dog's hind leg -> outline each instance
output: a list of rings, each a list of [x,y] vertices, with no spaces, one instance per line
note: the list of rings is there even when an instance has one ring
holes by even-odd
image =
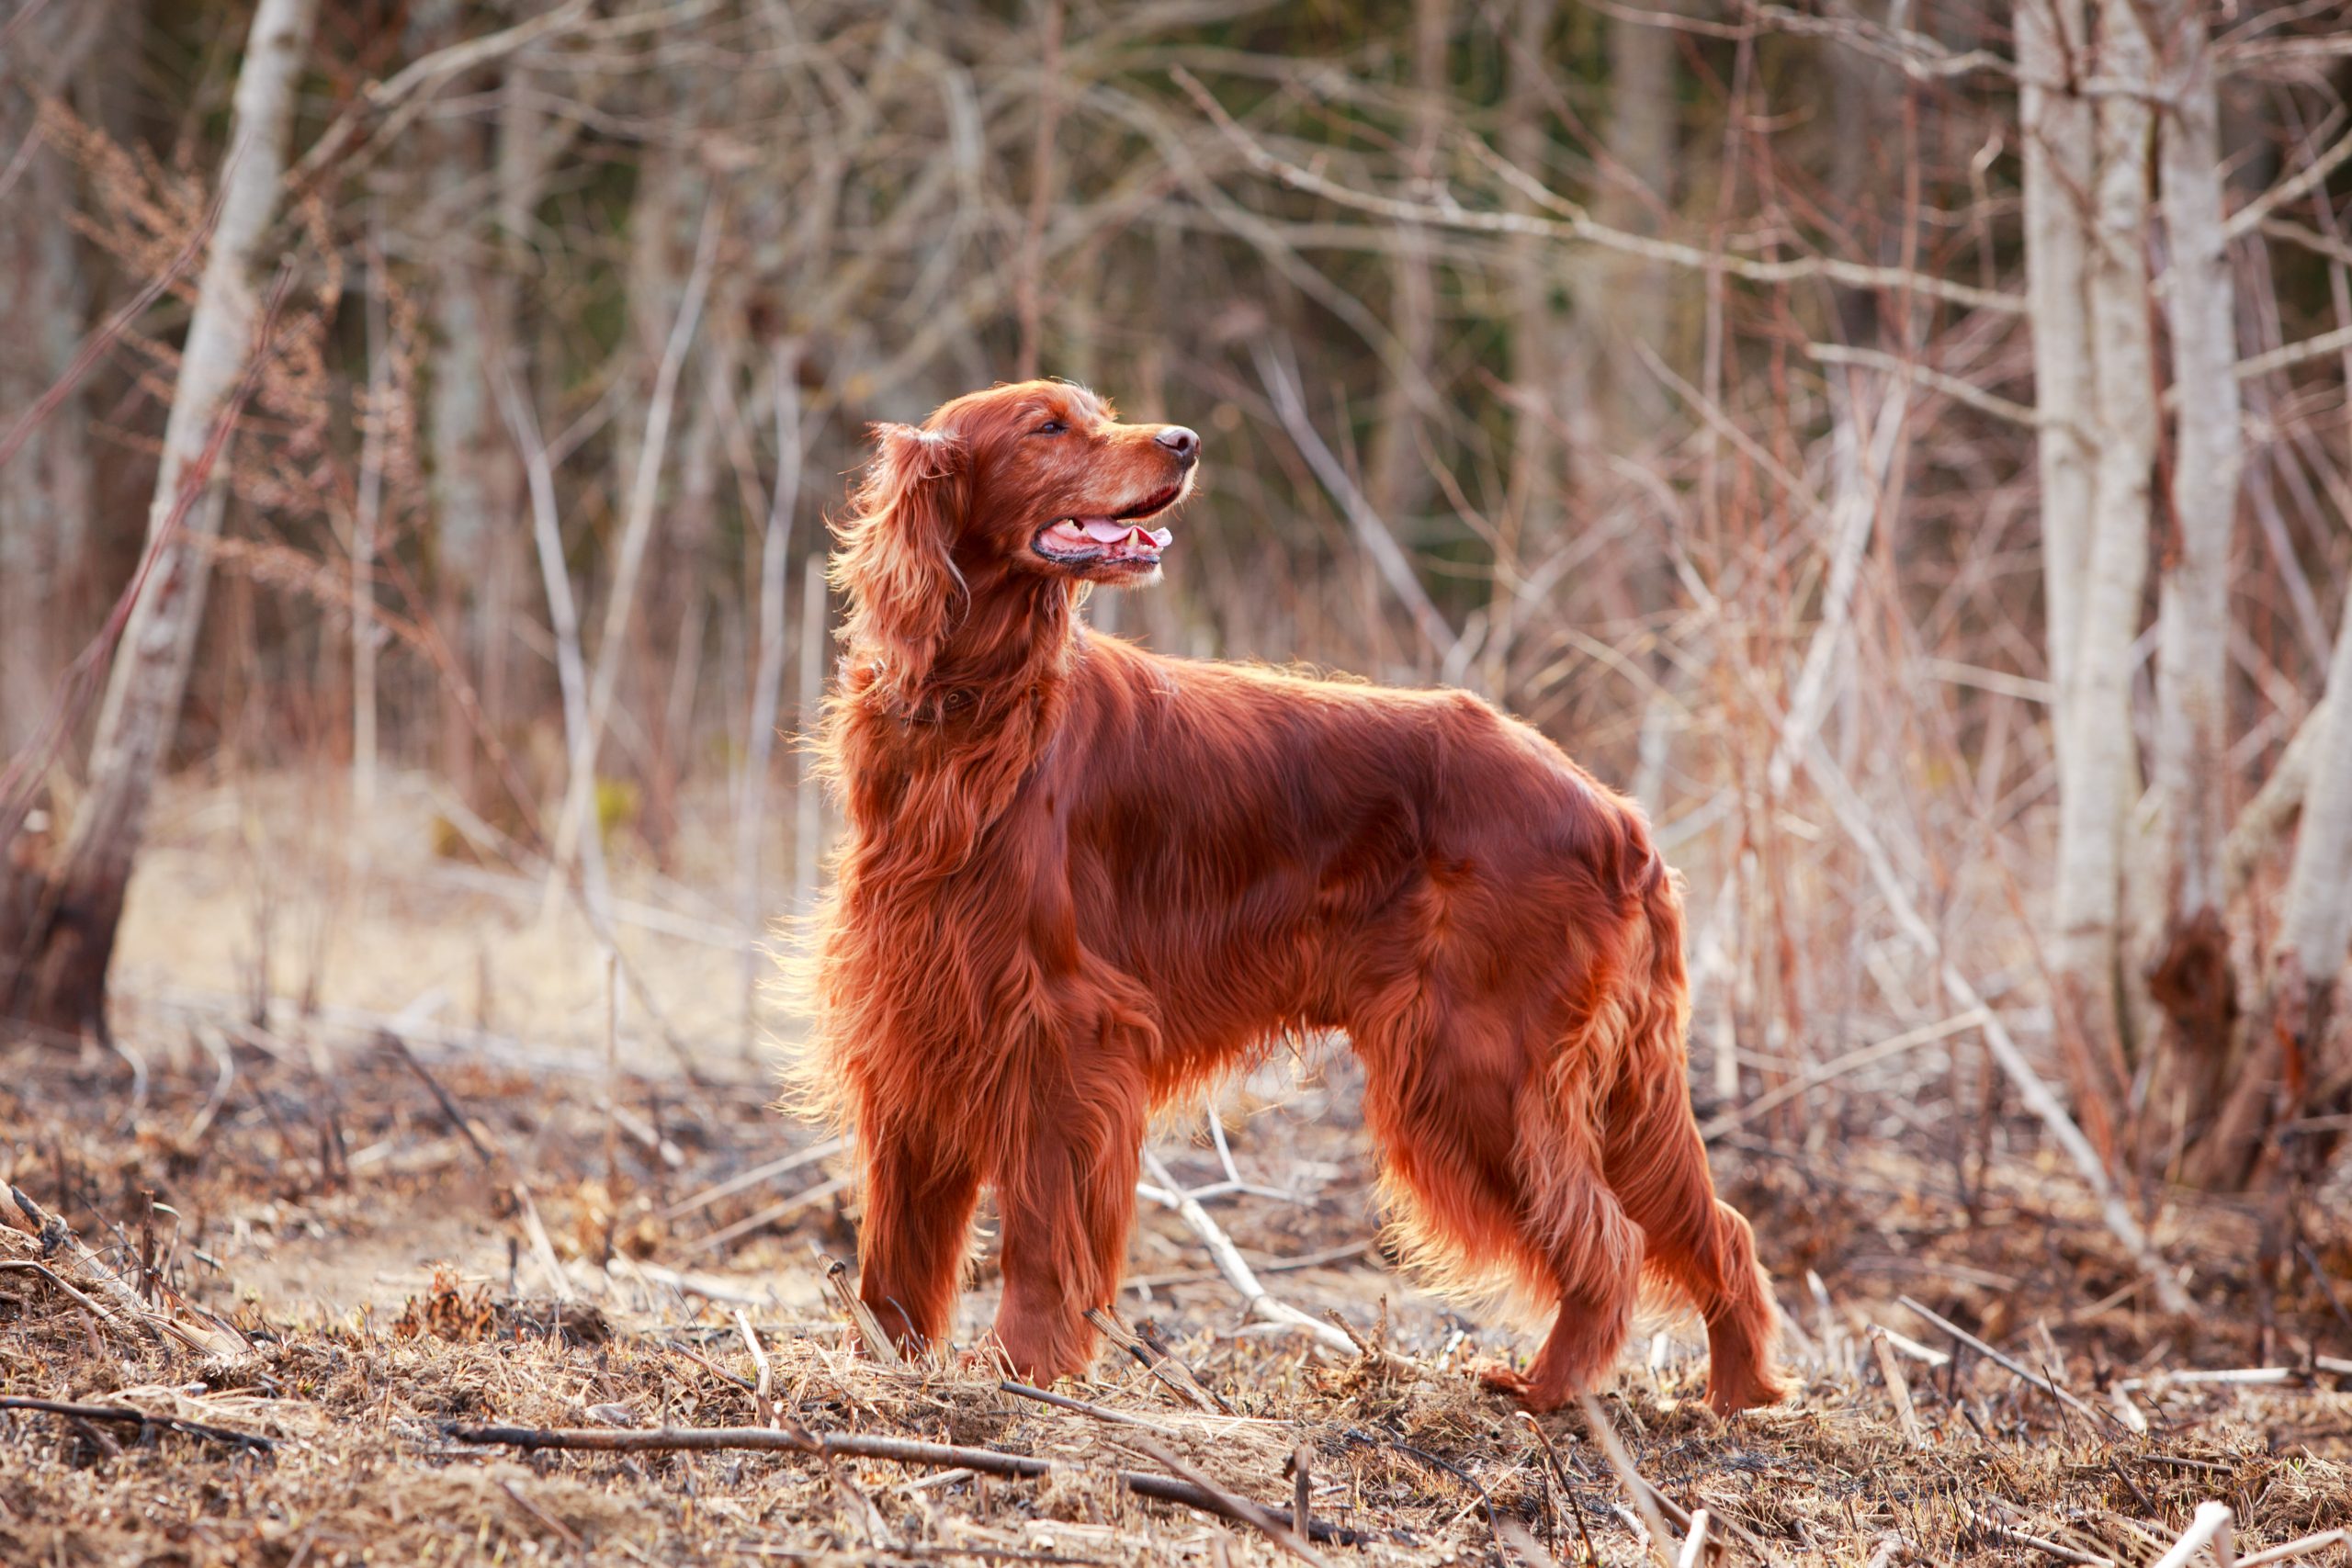
[[[1602,1177],[1597,1148],[1587,1132],[1563,1123],[1544,1102],[1545,1087],[1520,1027],[1498,1011],[1419,998],[1358,1024],[1355,1039],[1367,1068],[1366,1112],[1385,1149],[1384,1180],[1396,1197],[1408,1257],[1439,1284],[1474,1290],[1497,1275],[1510,1275],[1530,1294],[1558,1303],[1558,1316],[1541,1351],[1525,1374],[1489,1369],[1486,1380],[1539,1408],[1554,1407],[1605,1375],[1627,1336],[1639,1278],[1640,1239]]]
[[[1606,1179],[1645,1238],[1648,1271],[1690,1302],[1707,1325],[1710,1348],[1709,1401],[1720,1415],[1775,1402],[1785,1393],[1774,1353],[1780,1324],[1746,1219],[1718,1200],[1689,1097],[1686,1033],[1688,1003],[1681,953],[1680,908],[1672,881],[1660,871],[1645,886],[1643,914],[1627,927],[1627,984],[1618,988],[1603,1011],[1619,1043],[1619,1088],[1609,1102],[1601,1160]]]
[[[1779,1321],[1756,1256],[1753,1235],[1747,1220],[1716,1198],[1703,1145],[1686,1099],[1666,1094],[1625,1125],[1611,1129],[1603,1168],[1612,1189],[1645,1239],[1648,1268],[1698,1309],[1706,1325],[1710,1349],[1709,1402],[1722,1415],[1778,1401],[1785,1391],[1774,1359]]]
[[[1524,1282],[1532,1288],[1550,1287],[1559,1301],[1558,1314],[1535,1359],[1513,1389],[1531,1408],[1550,1409],[1597,1387],[1609,1373],[1627,1339],[1639,1291],[1643,1252],[1641,1235],[1606,1180],[1589,1125],[1563,1110],[1539,1087],[1523,1100],[1518,1120],[1517,1160],[1526,1195],[1521,1250]]]

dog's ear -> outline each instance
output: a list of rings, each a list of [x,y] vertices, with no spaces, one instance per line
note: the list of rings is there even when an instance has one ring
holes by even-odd
[[[851,637],[882,660],[876,678],[910,701],[917,695],[966,592],[951,553],[965,506],[967,475],[964,450],[955,435],[893,423],[874,426],[876,454],[855,494],[854,513],[840,526],[831,579],[848,595]]]

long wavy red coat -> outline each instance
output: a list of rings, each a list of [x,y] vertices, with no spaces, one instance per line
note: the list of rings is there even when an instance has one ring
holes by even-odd
[[[994,1332],[1012,1366],[1040,1382],[1084,1370],[1095,1348],[1084,1311],[1114,1302],[1126,1254],[1147,1118],[1291,1032],[1344,1030],[1366,1068],[1365,1111],[1409,1251],[1450,1284],[1506,1281],[1559,1311],[1532,1365],[1493,1380],[1547,1407],[1597,1382],[1621,1349],[1645,1274],[1695,1306],[1709,1328],[1712,1402],[1724,1412],[1778,1398],[1774,1314],[1745,1221],[1716,1199],[1688,1096],[1680,899],[1640,814],[1533,731],[1461,691],[1401,691],[1158,655],[1084,626],[1076,612],[1086,584],[1148,580],[1168,536],[1153,526],[1191,485],[1199,441],[1177,427],[1124,425],[1081,388],[1034,381],[958,398],[917,429],[892,425],[839,531],[834,579],[849,601],[841,677],[820,742],[848,821],[836,877],[814,933],[813,1033],[796,1077],[805,1101],[853,1127],[865,1175],[860,1294],[902,1345],[941,1341],[950,1325],[978,1192],[992,1185],[1001,1216],[1003,1293]]]

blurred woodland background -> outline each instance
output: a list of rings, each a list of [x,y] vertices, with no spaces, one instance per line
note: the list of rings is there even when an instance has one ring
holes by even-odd
[[[0,17],[0,1005],[27,1035],[103,1038],[115,1005],[230,990],[256,1009],[471,1014],[476,1030],[595,1037],[611,951],[634,1037],[664,1039],[711,1071],[790,1023],[762,991],[772,921],[809,901],[828,823],[789,736],[810,723],[831,658],[825,519],[865,455],[865,428],[1001,378],[1057,374],[1204,434],[1206,471],[1158,588],[1091,601],[1095,623],[1170,650],[1468,686],[1531,720],[1649,808],[1690,885],[1696,1079],[1712,1136],[1902,1141],[1973,1189],[1989,1163],[2045,1150],[2087,1184],[2132,1250],[2167,1183],[2266,1192],[2267,1249],[2288,1258],[2352,1121],[2352,1010],[2337,1001],[2352,927],[2352,33],[2342,0],[1460,0],[924,4],[903,0],[8,0]]]

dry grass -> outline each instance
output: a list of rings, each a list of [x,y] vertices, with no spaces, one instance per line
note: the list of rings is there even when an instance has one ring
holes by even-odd
[[[488,1160],[453,1130],[422,1077],[379,1039],[323,1027],[254,1031],[220,1017],[147,1014],[127,1042],[149,1073],[142,1093],[123,1059],[12,1047],[0,1064],[0,1173],[70,1226],[135,1289],[232,1322],[254,1350],[227,1358],[147,1337],[130,1310],[88,1311],[40,1272],[0,1271],[0,1384],[8,1394],[113,1404],[277,1439],[266,1454],[200,1437],[23,1411],[0,1414],[0,1560],[30,1563],[857,1560],[1275,1562],[1269,1539],[1193,1510],[1128,1495],[1114,1471],[1166,1471],[1152,1444],[1228,1489],[1281,1506],[1295,1449],[1310,1448],[1314,1514],[1376,1539],[1314,1549],[1327,1561],[1641,1562],[1639,1511],[1577,1413],[1532,1423],[1467,1375],[1476,1356],[1526,1352],[1527,1339],[1467,1325],[1359,1255],[1267,1276],[1282,1294],[1396,1355],[1351,1360],[1240,1319],[1188,1233],[1148,1211],[1124,1315],[1151,1319],[1234,1416],[1206,1416],[1112,1354],[1076,1396],[1149,1420],[1148,1431],[1012,1395],[981,1371],[888,1371],[853,1356],[823,1290],[822,1257],[850,1254],[853,1217],[823,1161],[677,1213],[679,1205],[792,1146],[754,1081],[695,1091],[659,1077],[628,1079],[617,1171],[607,1169],[601,1080],[418,1048],[428,1070],[473,1123]],[[2057,1183],[2022,1170],[1982,1194],[1973,1224],[1933,1171],[1884,1148],[1843,1151],[1833,1167],[1758,1145],[1723,1156],[1801,1329],[1802,1397],[1724,1426],[1698,1402],[1704,1363],[1679,1330],[1645,1343],[1602,1405],[1679,1534],[1686,1511],[1705,1507],[1732,1561],[2151,1562],[2209,1499],[2235,1509],[2239,1552],[2352,1522],[2352,1397],[2309,1358],[2352,1343],[2316,1276],[2258,1291],[2245,1222],[2222,1211],[2171,1215],[2165,1239],[2196,1266],[2201,1321],[2146,1316],[2098,1228]],[[1232,1123],[1244,1175],[1298,1197],[1220,1199],[1213,1209],[1261,1263],[1344,1252],[1374,1235],[1364,1146],[1340,1068]],[[1043,1481],[1001,1480],[777,1453],[524,1454],[454,1442],[451,1425],[747,1427],[758,1418],[740,1309],[763,1337],[780,1416],[815,1431],[911,1437],[1065,1461]],[[1964,1323],[2098,1413],[2088,1417],[1973,1353],[1945,1368],[1873,1351],[1871,1323],[1949,1350],[1898,1292]],[[2165,1382],[2165,1371],[2269,1362],[2290,1370],[2268,1386]],[[2112,1416],[2118,1385],[2136,1377],[2145,1435]],[[984,1258],[964,1328],[977,1337],[994,1284]],[[1907,1438],[1883,1367],[1902,1370],[1918,1425]],[[11,1258],[39,1256],[33,1224],[12,1213]],[[1204,1148],[1176,1159],[1184,1180],[1212,1179]],[[760,1218],[800,1190],[819,1196],[773,1221]]]

